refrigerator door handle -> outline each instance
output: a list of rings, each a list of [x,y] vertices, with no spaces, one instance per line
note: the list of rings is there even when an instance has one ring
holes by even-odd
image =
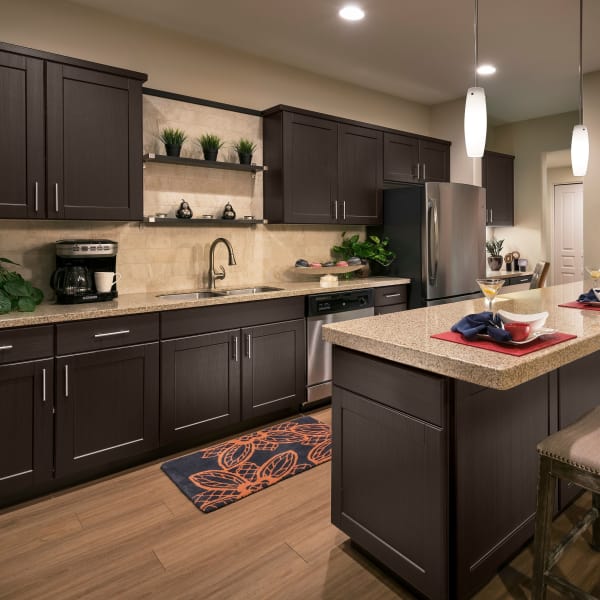
[[[437,202],[430,199],[428,202],[428,238],[429,242],[428,253],[428,275],[430,285],[435,285],[437,279],[437,275],[439,258],[439,228],[438,209]]]

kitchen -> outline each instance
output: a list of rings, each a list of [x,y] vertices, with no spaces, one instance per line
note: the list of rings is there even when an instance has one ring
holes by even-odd
[[[79,3],[7,2],[3,9],[0,39],[7,42],[150,74],[146,87],[261,110],[281,103],[417,134],[451,140],[451,180],[479,184],[472,160],[465,158],[462,137],[463,99],[427,106],[261,59],[213,44],[99,11]],[[236,252],[237,266],[226,266],[226,287],[285,282],[296,258],[323,259],[333,245],[339,243],[342,230],[362,233],[362,226],[304,225],[276,225],[249,227],[170,227],[158,225],[93,221],[12,221],[1,223],[0,254],[24,265],[24,275],[49,294],[48,279],[54,267],[54,241],[67,238],[104,238],[119,241],[119,295],[207,288],[210,243],[220,235],[230,240]],[[189,173],[184,181],[173,182],[176,167],[145,164],[145,195],[150,207],[144,214],[175,211],[183,197],[190,203],[195,215],[219,214],[234,185],[240,188],[231,201],[238,215],[261,216],[262,175],[235,174],[227,180]],[[506,238],[511,250],[516,249],[533,261],[546,255],[543,245],[544,218],[542,184],[521,173],[516,163],[516,228],[496,230],[496,236]],[[516,123],[490,128],[488,136],[499,140],[494,149],[523,157],[506,140],[538,139],[537,154],[567,148],[574,119],[565,117],[542,117],[525,123],[521,131]],[[242,135],[259,139],[258,117],[244,114],[241,124],[226,123],[225,136],[230,140]],[[586,122],[595,130],[597,78],[586,66],[585,88]],[[585,205],[584,232],[585,254],[593,259],[598,243],[593,231],[597,208],[590,202]],[[154,137],[158,125],[155,117],[153,124],[144,126],[144,153],[157,152],[160,147]],[[157,106],[181,104],[145,94],[144,119],[148,119]],[[66,515],[63,532],[51,533],[61,520],[43,525],[50,535],[64,535],[70,527],[79,528],[71,512],[63,506]],[[186,112],[199,111],[211,122],[223,113],[218,108],[186,106]],[[592,145],[592,160],[585,184],[593,198],[596,183]],[[160,557],[174,566],[178,560],[175,548],[164,547]],[[159,502],[153,507],[156,524],[165,523],[165,508]],[[283,558],[274,549],[263,567],[266,571]],[[463,87],[469,83],[469,65],[464,65],[465,75],[454,98],[464,95]],[[236,512],[243,503],[261,503],[261,493],[231,506]],[[285,506],[275,506],[274,513],[293,525],[294,515],[281,515]],[[562,113],[576,109],[576,76],[572,101]],[[292,547],[310,546],[310,541],[294,530],[300,542]],[[169,502],[168,511],[196,509]],[[485,11],[495,9],[482,5],[482,50]],[[251,13],[239,23],[256,23],[256,17]],[[468,39],[462,41],[465,57],[470,57]],[[189,131],[195,137],[207,129],[202,122],[198,131]],[[349,554],[337,553],[334,560],[346,561]],[[273,527],[266,514],[261,529]],[[92,522],[99,505],[85,516]],[[217,259],[227,264],[223,248]],[[109,494],[109,479],[100,490]],[[197,193],[199,183],[210,192]],[[340,533],[332,532],[333,539],[343,539]],[[316,469],[302,476],[315,477]],[[463,9],[468,21],[470,6]],[[487,23],[499,21],[494,14]],[[177,116],[174,124],[186,122]],[[260,152],[255,160],[262,165]],[[326,580],[326,585],[342,584]],[[279,485],[292,485],[293,479]]]

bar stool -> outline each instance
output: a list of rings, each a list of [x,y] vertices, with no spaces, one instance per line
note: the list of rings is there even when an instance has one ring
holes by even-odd
[[[593,525],[592,538],[592,548],[600,552],[600,467],[600,407],[597,407],[572,425],[551,435],[537,445],[537,450],[540,456],[534,548],[533,600],[545,600],[547,586],[553,587],[566,597],[591,600],[595,597],[579,589],[562,578],[549,572],[560,558],[568,545],[581,535],[588,526]],[[553,550],[549,548],[557,478],[571,482],[592,492],[592,507]]]

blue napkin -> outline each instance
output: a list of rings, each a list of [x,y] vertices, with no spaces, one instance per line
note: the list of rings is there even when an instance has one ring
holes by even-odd
[[[486,311],[484,312],[471,314],[464,317],[458,322],[451,327],[451,331],[460,333],[467,339],[473,338],[478,334],[487,334],[495,341],[502,342],[509,341],[513,338],[510,333],[502,328],[502,323],[499,315],[493,315],[493,312]]]
[[[584,293],[579,296],[577,301],[582,303],[591,302],[598,302],[598,298],[596,296],[593,291],[593,289],[591,289],[586,293]]]

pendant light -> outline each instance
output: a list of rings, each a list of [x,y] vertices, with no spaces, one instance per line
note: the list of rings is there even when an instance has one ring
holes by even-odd
[[[582,59],[582,26],[583,20],[582,16],[583,4],[583,0],[580,0],[579,13],[579,124],[574,126],[572,134],[571,151],[572,171],[574,176],[585,176],[587,172],[588,161],[589,157],[589,141],[587,128],[583,123],[583,82]]]
[[[464,122],[465,141],[467,156],[472,157],[482,157],[484,153],[487,128],[487,117],[485,92],[483,88],[477,86],[478,48],[478,0],[475,1],[474,37],[475,59],[475,86],[469,88],[466,95]]]

